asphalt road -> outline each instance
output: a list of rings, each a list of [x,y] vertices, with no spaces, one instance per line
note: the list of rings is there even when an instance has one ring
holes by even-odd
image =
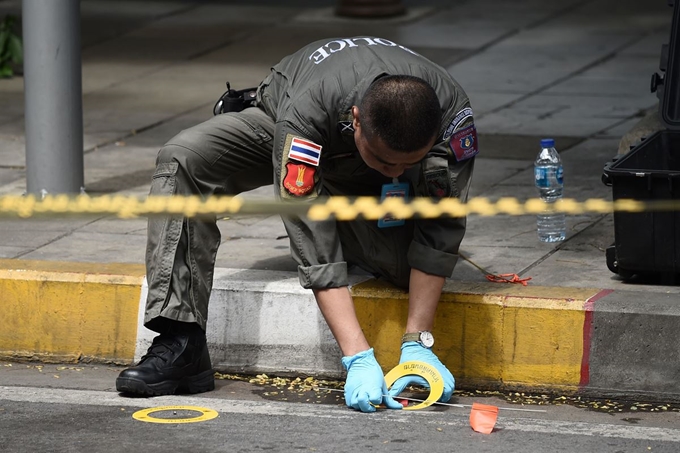
[[[150,399],[122,397],[112,387],[120,368],[107,366],[12,364],[0,362],[0,452],[48,451],[53,452],[218,452],[296,451],[361,452],[372,451],[411,452],[673,452],[680,451],[680,408],[658,402],[648,405],[641,402],[608,402],[610,410],[601,409],[607,402],[590,402],[583,407],[559,403],[567,400],[551,397],[542,404],[534,404],[542,398],[526,396],[524,405],[512,403],[508,397],[456,393],[453,402],[463,404],[477,402],[511,408],[541,410],[546,412],[521,412],[501,409],[495,429],[489,436],[475,432],[469,426],[469,408],[435,406],[419,411],[379,411],[373,414],[363,414],[344,407],[341,393],[329,393],[303,389],[287,390],[289,383],[276,387],[271,379],[255,383],[238,380],[217,380],[217,390],[206,394],[159,397]],[[171,409],[153,411],[147,414],[161,423],[138,422],[131,414],[141,410],[167,406]],[[212,410],[217,412],[216,418],[183,424],[179,419],[208,418]]]

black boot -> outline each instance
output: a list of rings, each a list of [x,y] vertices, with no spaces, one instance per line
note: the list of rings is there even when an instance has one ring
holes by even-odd
[[[211,365],[205,334],[201,331],[200,333],[165,333],[156,337],[147,352],[136,366],[123,370],[116,381],[116,389],[120,392],[145,396],[165,395],[177,393],[199,393],[214,390],[214,371]]]

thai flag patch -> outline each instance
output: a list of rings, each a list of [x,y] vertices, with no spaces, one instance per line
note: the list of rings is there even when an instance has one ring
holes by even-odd
[[[290,147],[288,151],[288,158],[316,166],[320,165],[319,164],[322,146],[307,140],[295,137],[293,137],[290,143]]]

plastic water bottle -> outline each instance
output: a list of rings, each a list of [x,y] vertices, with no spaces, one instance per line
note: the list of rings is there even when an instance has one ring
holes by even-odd
[[[555,147],[553,139],[547,138],[541,140],[541,149],[534,163],[535,184],[543,201],[551,204],[562,198],[563,194],[563,169],[561,159]],[[566,221],[564,213],[549,213],[537,215],[537,230],[539,238],[542,242],[558,242],[564,240],[566,235]]]

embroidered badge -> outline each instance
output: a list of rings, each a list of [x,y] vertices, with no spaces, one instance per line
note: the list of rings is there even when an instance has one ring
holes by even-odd
[[[449,125],[443,135],[443,140],[449,139],[454,132],[469,118],[473,118],[473,111],[471,107],[467,107],[462,110],[456,114],[454,118]]]
[[[449,191],[448,188],[449,178],[447,169],[439,169],[432,171],[427,171],[425,174],[425,179],[428,191],[431,197],[436,198],[442,198],[447,196]]]
[[[306,194],[314,188],[314,177],[316,169],[307,165],[291,162],[286,163],[286,175],[283,181],[284,188],[291,194],[297,196],[301,196]]]
[[[339,121],[338,124],[338,128],[340,133],[346,135],[353,135],[355,131],[353,126],[353,122],[351,121]]]
[[[313,165],[314,166],[318,166],[319,164],[322,146],[308,140],[305,140],[297,137],[293,137],[290,143],[290,146],[288,150],[288,158]]]
[[[477,135],[475,125],[470,125],[470,126],[453,134],[450,140],[449,145],[455,156],[459,162],[470,158],[478,154]]]

